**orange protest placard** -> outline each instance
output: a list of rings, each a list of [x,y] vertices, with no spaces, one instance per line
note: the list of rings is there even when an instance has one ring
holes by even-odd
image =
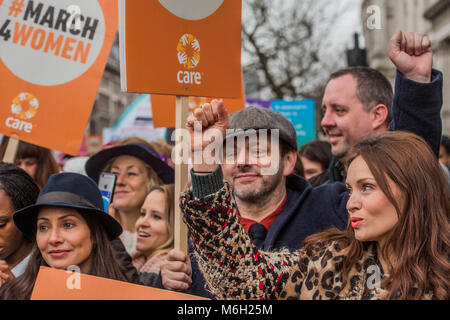
[[[151,95],[151,102],[153,113],[153,122],[155,128],[164,127],[171,128],[175,127],[175,112],[176,114],[175,106],[176,98],[175,96],[155,95]],[[245,101],[242,99],[223,99],[228,113],[232,113],[245,108]],[[213,99],[204,97],[189,97],[189,112],[193,112],[192,111],[206,103],[208,103]]]
[[[151,106],[153,114],[153,123],[155,128],[162,127],[166,127],[168,128],[175,127],[176,110],[175,106],[176,102],[176,96],[156,95],[151,95]],[[245,108],[245,99],[243,79],[243,75],[241,72],[241,99],[223,99],[227,112],[230,114],[234,112]],[[211,102],[212,98],[200,97],[189,97],[189,112],[192,112],[203,105],[203,104]]]
[[[116,33],[118,22],[118,10],[116,1],[104,0],[93,1],[73,0],[2,0],[0,7],[0,133],[28,142],[74,155],[78,153],[110,50]]]
[[[32,293],[31,300],[207,300],[205,298],[154,288],[98,277],[77,273],[77,274],[62,270],[46,267],[41,267],[36,280],[34,288]]]
[[[240,78],[241,74],[241,0],[192,0],[188,1],[168,0],[151,1],[145,0],[120,0],[120,17],[121,73],[122,89],[131,92],[188,96],[235,98],[241,98]]]

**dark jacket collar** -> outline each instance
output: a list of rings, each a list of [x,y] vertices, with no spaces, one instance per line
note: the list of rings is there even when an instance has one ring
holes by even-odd
[[[342,162],[338,159],[334,157],[332,157],[328,170],[328,179],[329,179],[328,183],[339,182],[345,182],[346,175],[344,166]]]
[[[282,211],[282,212],[275,221],[274,221],[269,230],[263,245],[262,249],[266,250],[270,250],[273,248],[276,241],[281,230],[285,225],[297,211],[300,204],[308,193],[312,190],[310,183],[302,177],[295,175],[289,175],[286,180],[286,185],[287,199]]]

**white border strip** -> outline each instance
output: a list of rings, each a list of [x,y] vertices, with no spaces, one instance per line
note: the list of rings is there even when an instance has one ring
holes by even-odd
[[[126,69],[127,71],[126,60],[126,0],[119,0],[119,39],[120,61],[120,73],[121,89],[123,92],[127,92],[127,76]]]

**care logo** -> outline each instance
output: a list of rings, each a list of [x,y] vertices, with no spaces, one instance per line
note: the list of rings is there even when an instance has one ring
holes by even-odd
[[[8,117],[6,120],[6,126],[11,128],[29,133],[31,133],[32,127],[32,123],[25,121],[31,119],[35,116],[37,112],[39,107],[39,103],[38,99],[31,94],[26,92],[22,92],[13,99],[11,107],[12,114],[16,117]]]
[[[38,109],[39,105],[38,101],[32,94],[28,93],[21,93],[13,99],[13,103],[11,107],[12,112],[15,116],[21,120],[28,120],[34,117]]]
[[[200,61],[200,44],[198,40],[191,34],[185,34],[178,40],[177,51],[177,55],[179,64],[184,66],[187,70],[186,71],[180,70],[177,74],[177,79],[179,83],[186,84],[192,84],[201,85],[201,73],[193,71],[188,71],[196,68]]]
[[[190,34],[186,34],[181,37],[178,43],[177,50],[179,63],[184,65],[184,67],[188,69],[192,69],[196,67],[200,60],[200,44],[198,40],[194,36]]]

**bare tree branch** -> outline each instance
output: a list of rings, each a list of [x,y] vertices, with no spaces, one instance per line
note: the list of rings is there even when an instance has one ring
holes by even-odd
[[[303,0],[299,1],[277,0],[244,0],[244,9],[248,17],[243,24],[243,49],[248,57],[248,62],[244,67],[244,71],[258,71],[260,81],[257,89],[269,91],[269,99],[302,98],[321,98],[325,83],[330,73],[338,68],[336,53],[331,50],[329,35],[335,20],[342,13],[342,9],[331,14],[327,8],[330,4],[330,0]],[[329,56],[323,52],[330,52]]]

